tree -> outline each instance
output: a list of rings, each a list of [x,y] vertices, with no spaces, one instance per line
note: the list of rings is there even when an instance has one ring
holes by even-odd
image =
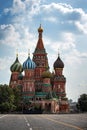
[[[22,91],[21,90],[22,86],[20,85],[18,86],[14,88],[13,87],[14,99],[14,105],[16,106],[16,110],[19,110],[17,111],[21,110],[21,106],[22,98]]]
[[[87,94],[83,94],[79,96],[81,97],[78,99],[77,107],[80,111],[85,112],[87,111]]]
[[[5,85],[0,85],[0,110],[3,114],[3,112],[7,112],[15,110],[14,99],[14,94],[12,88],[11,89],[8,85],[4,84]]]

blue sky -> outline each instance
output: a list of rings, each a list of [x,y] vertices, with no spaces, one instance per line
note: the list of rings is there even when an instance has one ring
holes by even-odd
[[[53,71],[53,64],[57,57],[58,53],[58,49],[60,50],[60,54],[61,58],[64,62],[65,65],[64,72],[63,72],[67,80],[66,86],[66,90],[67,96],[70,100],[71,97],[75,102],[77,100],[79,96],[83,93],[87,93],[87,6],[87,1],[79,0],[6,0],[0,0],[0,83],[3,84],[9,84],[10,76],[11,75],[10,68],[15,59],[16,53],[16,49],[18,49],[19,59],[22,64],[27,58],[28,53],[28,49],[30,49],[31,53],[31,58],[35,48],[38,38],[38,34],[37,30],[40,24],[41,23],[44,30],[43,35],[43,37],[44,45],[48,54],[48,58],[49,62],[50,70]]]

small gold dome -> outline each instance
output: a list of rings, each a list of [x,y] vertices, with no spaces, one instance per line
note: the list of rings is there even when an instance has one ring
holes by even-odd
[[[43,32],[43,28],[41,27],[41,23],[39,29],[38,27],[38,32]]]
[[[44,71],[42,74],[42,78],[51,78],[52,76],[51,72],[47,70],[48,71]]]

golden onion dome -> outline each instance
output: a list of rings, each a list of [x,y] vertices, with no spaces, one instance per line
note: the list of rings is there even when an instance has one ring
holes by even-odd
[[[51,78],[52,76],[51,72],[47,70],[48,71],[44,71],[42,74],[42,78]]]
[[[41,23],[39,29],[38,27],[38,32],[43,32],[43,28],[41,27]]]

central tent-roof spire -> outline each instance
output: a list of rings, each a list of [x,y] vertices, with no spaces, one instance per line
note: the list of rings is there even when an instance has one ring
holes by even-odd
[[[41,26],[41,23],[40,26],[38,29],[39,37],[38,35],[38,40],[36,48],[36,50],[43,50],[44,48],[42,37],[43,29]]]

